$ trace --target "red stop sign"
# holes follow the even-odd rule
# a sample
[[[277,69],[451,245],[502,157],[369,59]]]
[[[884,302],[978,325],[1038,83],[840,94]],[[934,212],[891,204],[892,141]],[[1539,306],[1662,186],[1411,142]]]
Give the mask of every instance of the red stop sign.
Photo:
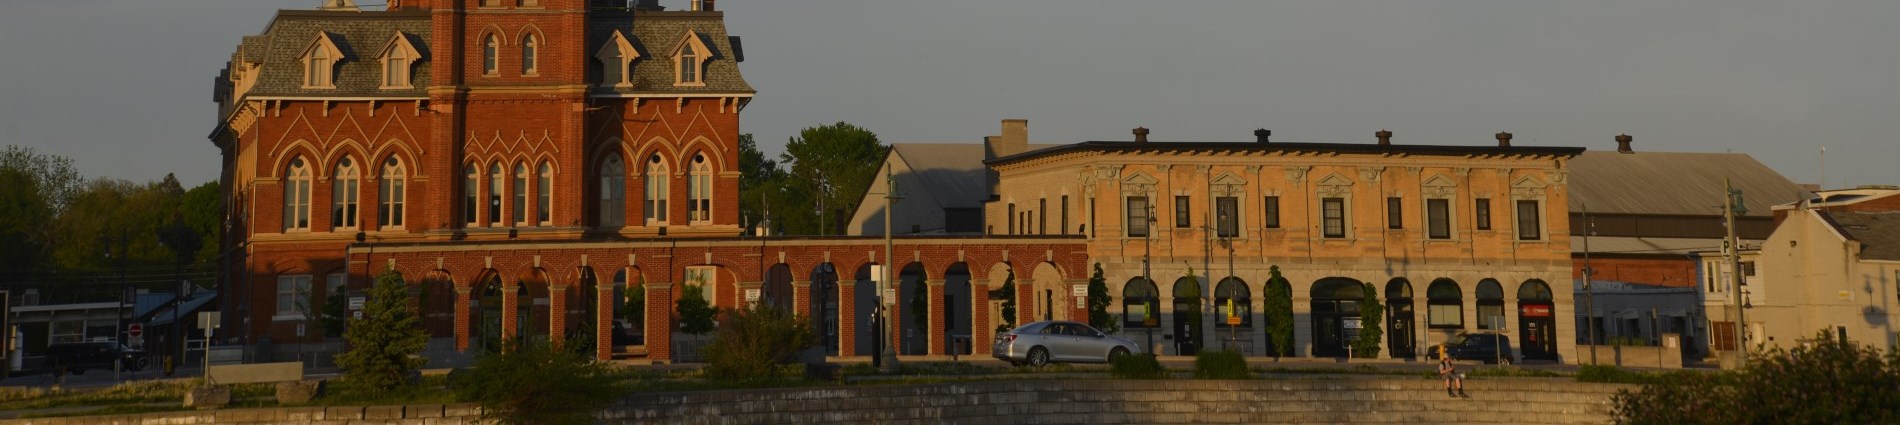
[[[127,333],[129,337],[136,338],[141,337],[142,333],[142,324],[134,323],[128,326]]]

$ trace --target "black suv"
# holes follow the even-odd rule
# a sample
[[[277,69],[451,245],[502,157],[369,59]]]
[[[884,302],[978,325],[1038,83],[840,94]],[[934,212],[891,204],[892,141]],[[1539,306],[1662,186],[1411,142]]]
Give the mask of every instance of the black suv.
[[[1515,363],[1514,351],[1508,336],[1491,333],[1461,333],[1442,344],[1433,347],[1427,351],[1428,358],[1437,360],[1441,347],[1449,357],[1456,360],[1479,360],[1488,364],[1501,362],[1505,364]]]
[[[143,351],[129,348],[114,342],[79,342],[77,343],[62,343],[49,345],[46,352],[46,365],[56,374],[66,373],[81,374],[87,369],[112,369],[116,360],[125,371],[137,371],[146,366],[148,361]]]

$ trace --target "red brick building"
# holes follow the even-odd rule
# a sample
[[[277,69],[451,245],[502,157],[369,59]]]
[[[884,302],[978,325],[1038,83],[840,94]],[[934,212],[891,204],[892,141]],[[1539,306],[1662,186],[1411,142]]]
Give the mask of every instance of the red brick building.
[[[638,328],[652,359],[671,359],[672,304],[682,285],[700,285],[717,306],[736,307],[756,288],[767,302],[823,313],[817,322],[837,356],[866,354],[868,265],[885,263],[882,241],[858,238],[742,238],[737,205],[739,115],[755,93],[739,72],[745,51],[710,0],[695,0],[689,10],[666,10],[653,3],[591,0],[389,0],[387,10],[362,10],[348,0],[327,0],[319,10],[281,10],[261,34],[245,37],[218,79],[219,122],[210,139],[220,148],[228,214],[223,278],[223,333],[242,340],[313,341],[322,337],[313,320],[335,293],[361,294],[374,270],[397,269],[413,284],[429,331],[463,351],[480,342],[516,337],[613,339],[615,326]],[[1067,237],[986,239],[903,239],[892,252],[908,269],[902,294],[924,291],[931,313],[927,329],[905,330],[914,320],[894,320],[893,340],[917,354],[944,354],[951,334],[985,339],[995,317],[986,292],[1018,268],[1019,291],[1068,289],[1085,271],[1085,249]],[[624,302],[634,290],[646,295],[645,321],[631,320]],[[599,355],[608,357],[615,344],[602,343]]]

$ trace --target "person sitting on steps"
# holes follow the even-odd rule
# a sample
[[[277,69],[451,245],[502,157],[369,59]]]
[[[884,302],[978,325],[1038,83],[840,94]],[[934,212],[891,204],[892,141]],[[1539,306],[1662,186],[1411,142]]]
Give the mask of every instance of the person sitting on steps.
[[[1463,391],[1463,382],[1464,378],[1463,374],[1457,372],[1457,369],[1441,347],[1439,356],[1440,360],[1438,371],[1445,383],[1447,394],[1454,399],[1460,397],[1469,398],[1470,396]],[[1457,391],[1454,393],[1454,387]]]

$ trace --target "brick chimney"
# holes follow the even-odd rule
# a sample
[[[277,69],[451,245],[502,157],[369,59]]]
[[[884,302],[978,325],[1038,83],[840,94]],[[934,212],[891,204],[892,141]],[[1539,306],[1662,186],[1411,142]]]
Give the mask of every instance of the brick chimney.
[[[1027,151],[1027,119],[1006,119],[1001,121],[1001,132],[999,136],[985,137],[985,141],[988,158],[998,158],[1017,154]]]
[[[1393,134],[1391,131],[1382,129],[1374,134],[1377,137],[1379,146],[1390,146],[1391,144],[1390,140]]]
[[[714,6],[715,0],[692,0],[691,9],[693,11],[711,11],[716,10]]]
[[[1144,143],[1148,142],[1147,137],[1150,133],[1149,129],[1142,127],[1137,127],[1132,131],[1135,138],[1134,142],[1140,143]]]
[[[1633,140],[1632,136],[1626,134],[1622,134],[1615,137],[1616,142],[1618,143],[1618,147],[1617,152],[1625,154],[1633,154],[1634,152],[1631,144]]]
[[[1511,147],[1511,141],[1513,137],[1512,133],[1506,132],[1500,132],[1495,135],[1498,142],[1498,147]]]
[[[1258,129],[1254,131],[1257,143],[1269,143],[1269,139],[1271,135],[1271,131],[1266,129]]]

